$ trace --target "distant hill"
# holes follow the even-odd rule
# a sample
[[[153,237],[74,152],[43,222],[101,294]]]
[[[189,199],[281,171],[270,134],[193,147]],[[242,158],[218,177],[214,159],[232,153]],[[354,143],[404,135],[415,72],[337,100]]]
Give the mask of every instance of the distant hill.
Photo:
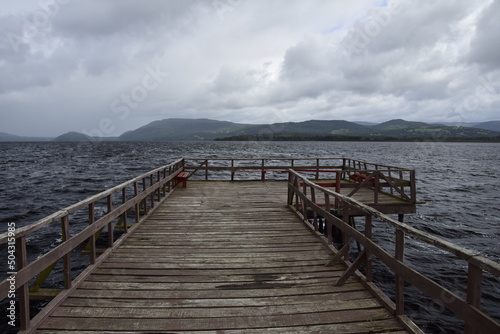
[[[365,126],[356,123],[340,120],[309,120],[311,121],[297,122],[290,122],[269,124],[257,125],[252,125],[238,130],[237,132],[229,133],[228,136],[246,136],[244,135],[267,137],[275,136],[281,134],[291,134],[311,136],[338,135],[344,136],[369,133],[369,129]]]
[[[20,138],[22,137],[15,135],[13,135],[8,133],[2,132],[0,132],[0,140],[7,141],[14,141],[19,139]]]
[[[426,128],[437,128],[441,126],[437,125],[432,125],[425,123],[421,122],[417,122],[407,121],[400,119],[394,119],[392,120],[375,125],[371,126],[373,130],[374,129],[386,131],[401,130],[411,129]]]
[[[465,140],[483,138],[494,138],[500,135],[500,132],[497,132],[483,129],[461,126],[448,126],[440,124],[430,124],[422,122],[413,122],[400,119],[396,119],[370,127],[373,129],[372,136],[381,136],[399,139],[412,139],[421,140],[425,139],[436,140]]]
[[[126,132],[117,138],[121,141],[169,141],[192,140],[212,140],[218,137],[230,135],[237,132],[241,129],[253,126],[251,125],[240,124],[224,121],[220,121],[205,119],[182,119],[173,118],[153,122],[146,125],[135,130]]]
[[[481,129],[496,131],[500,132],[500,121],[487,121],[489,122],[478,123],[480,124],[475,124],[473,127]]]
[[[92,137],[76,132],[68,132],[54,139],[59,142],[112,141],[185,141],[230,140],[324,140],[334,141],[345,140],[363,141],[420,140],[443,141],[500,141],[500,121],[494,121],[477,124],[470,126],[451,126],[440,124],[430,124],[422,122],[414,122],[396,119],[378,124],[362,124],[340,120],[312,120],[301,122],[288,122],[269,124],[244,124],[206,119],[191,119],[172,118],[152,122],[135,130],[126,132],[119,137],[100,138]],[[51,139],[21,137],[5,133],[0,133],[0,141],[45,141]]]
[[[357,122],[353,122],[360,125],[365,125],[366,127],[366,125],[370,126],[373,125],[377,125],[378,123],[371,122],[361,121],[355,121]]]
[[[93,141],[92,137],[89,136],[78,132],[69,132],[55,138],[54,141],[61,142],[86,142]]]
[[[476,128],[500,132],[500,121],[498,120],[496,121],[490,121],[478,123],[479,122],[440,122],[434,124],[439,124],[449,126],[459,126]]]
[[[449,140],[500,140],[500,132],[468,127],[456,126],[448,126],[437,124],[429,124],[422,122],[413,122],[397,119],[374,125],[363,125],[342,120],[313,120],[301,122],[289,122],[269,124],[243,124],[205,119],[166,119],[160,121],[156,121],[135,130],[128,132],[117,138],[122,141],[162,141],[185,140],[317,140],[436,140],[440,141]]]
[[[55,138],[54,141],[59,142],[91,142],[95,143],[98,142],[102,142],[117,141],[117,137],[91,137],[82,133],[76,132],[69,132]]]
[[[19,136],[3,132],[0,132],[0,142],[30,142],[48,141],[52,140],[52,138],[42,137],[31,137]]]
[[[334,141],[343,140],[349,140],[368,141],[377,140],[381,141],[402,140],[467,141],[500,141],[500,132],[468,127],[456,126],[448,126],[436,124],[429,124],[421,122],[412,122],[399,119],[389,121],[375,125],[362,125],[355,123],[343,121],[310,121],[298,123],[281,123],[263,126],[263,128],[278,129],[271,134],[266,134],[263,130],[261,137],[256,133],[239,134],[226,138],[219,138],[219,140],[330,140]]]

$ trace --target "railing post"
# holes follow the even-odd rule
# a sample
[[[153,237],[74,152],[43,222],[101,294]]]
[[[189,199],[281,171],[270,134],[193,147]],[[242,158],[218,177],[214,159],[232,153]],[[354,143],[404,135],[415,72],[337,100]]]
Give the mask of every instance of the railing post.
[[[151,192],[150,196],[150,200],[151,208],[154,208],[155,205],[154,200],[154,195],[155,191]],[[152,173],[150,176],[150,183],[149,187],[153,187],[154,182],[154,178]]]
[[[306,201],[302,201],[302,213],[305,221],[306,219],[307,221],[307,210]],[[303,182],[302,188],[302,192],[305,198],[306,196],[307,198],[307,186],[305,182]]]
[[[63,270],[64,286],[65,290],[70,288],[72,284],[71,267],[71,262],[70,253],[67,253],[63,258]],[[69,228],[69,222],[68,215],[65,215],[65,216],[61,218],[61,226],[62,242],[63,242],[67,241],[70,237]]]
[[[349,207],[347,203],[346,202],[342,202],[342,217],[344,224],[348,225],[349,226],[350,224]],[[346,249],[346,254],[349,254],[349,238],[347,233],[343,231],[342,232],[342,244],[343,248],[345,245]]]
[[[313,224],[315,231],[318,231],[318,219],[316,210],[312,210],[313,212]],[[311,199],[313,203],[316,203],[315,188],[313,187],[311,187]]]
[[[123,227],[125,232],[127,232],[128,231],[127,212],[128,211],[124,212],[122,219],[123,219]],[[122,204],[125,204],[127,200],[126,197],[126,190],[124,187],[122,190]]]
[[[469,262],[468,265],[467,288],[467,293],[466,302],[471,305],[477,308],[477,309],[481,309],[481,296],[482,274],[482,269],[479,267]],[[466,324],[465,327],[465,333],[470,334],[475,333],[473,326]]]
[[[333,241],[333,227],[331,221],[330,221],[324,217],[326,226],[325,227],[327,235],[329,245],[332,245]],[[328,193],[324,192],[325,210],[326,211],[329,213],[330,213],[330,196]]]
[[[208,178],[208,159],[206,159],[205,162],[205,168],[206,166],[205,171],[205,179],[207,182]]]
[[[30,321],[30,312],[29,293],[29,289],[28,282],[19,288],[19,295],[20,329],[25,330],[29,327]],[[27,266],[27,257],[26,240],[24,236],[20,236],[22,237],[16,238],[16,268],[18,272],[23,268]]]
[[[140,220],[140,202],[139,202],[135,204],[135,224],[138,224]],[[134,188],[134,197],[135,199],[138,195],[138,184],[136,180],[133,184]],[[128,229],[127,225],[125,223],[124,228],[125,233],[127,233]]]
[[[158,202],[161,201],[161,187],[158,187],[157,192],[157,200]],[[161,174],[159,170],[157,173],[157,183],[160,184],[161,178]]]
[[[340,174],[339,172],[335,172],[335,177],[336,181],[335,192],[340,193]],[[335,197],[334,202],[334,206],[337,210],[338,206],[338,199],[339,198]]]
[[[89,239],[89,250],[90,264],[95,264],[96,258],[96,235],[94,232]],[[93,202],[89,204],[88,209],[88,213],[89,225],[92,225],[95,221],[95,217],[94,202]]]
[[[167,184],[167,191],[170,192],[173,180],[170,180]],[[172,166],[169,166],[168,176],[169,174],[169,176],[172,175]]]
[[[294,175],[293,185],[297,190],[295,191],[299,191],[299,185],[298,176]],[[301,211],[299,209],[300,200],[299,202],[299,197],[298,193],[296,193],[295,198],[295,208],[297,211]]]
[[[293,203],[293,193],[294,193],[292,189],[291,188],[293,184],[293,175],[289,170],[288,175],[288,192],[287,203],[288,205],[292,205]]]
[[[392,181],[392,172],[391,167],[388,167],[388,179]],[[391,185],[390,188],[389,186],[390,194],[394,194],[394,189]],[[402,191],[404,191],[402,186],[401,189],[402,187]]]
[[[319,178],[319,171],[320,163],[320,159],[316,159],[316,170],[315,177],[317,181]]]
[[[342,164],[341,173],[340,177],[343,179],[346,178],[346,158],[342,158]]]
[[[262,170],[261,168],[261,180],[264,181],[265,181],[266,177],[265,164],[265,159],[262,159],[261,166]]]
[[[396,315],[404,315],[404,280],[401,276],[396,274],[395,279],[395,283],[396,285],[395,290],[395,294],[396,302],[395,300],[396,308]],[[404,262],[405,236],[404,231],[397,229],[396,230],[395,258],[395,259],[399,261]],[[404,223],[404,214],[399,214],[398,217],[399,222]]]
[[[147,201],[146,196],[141,202],[143,206],[143,209],[145,215],[147,211]],[[142,180],[142,191],[145,192],[147,187],[146,182],[146,177],[143,177]]]
[[[410,192],[411,196],[410,196],[412,203],[416,203],[416,183],[415,170],[411,170],[410,173]]]
[[[235,170],[234,167],[234,159],[231,159],[231,181],[234,181]]]
[[[111,221],[109,224],[108,222],[108,247],[112,247],[114,243],[114,239],[113,224]],[[112,202],[112,198],[111,194],[107,196],[107,212],[108,214],[112,212],[113,208]],[[122,191],[122,196],[125,192],[125,188],[123,188]],[[125,216],[127,215],[125,214],[124,214]]]
[[[372,258],[371,254],[372,253],[367,250],[366,251],[366,278],[367,282],[372,282],[373,277],[372,264]],[[372,237],[372,217],[370,214],[366,214],[368,215],[365,215],[365,236],[369,239],[373,238]]]
[[[166,195],[166,190],[167,184],[165,183],[162,184],[164,185],[160,188],[162,189],[161,191],[161,195],[162,197]],[[163,169],[163,173],[162,180],[164,180],[167,176],[167,169],[165,168]]]

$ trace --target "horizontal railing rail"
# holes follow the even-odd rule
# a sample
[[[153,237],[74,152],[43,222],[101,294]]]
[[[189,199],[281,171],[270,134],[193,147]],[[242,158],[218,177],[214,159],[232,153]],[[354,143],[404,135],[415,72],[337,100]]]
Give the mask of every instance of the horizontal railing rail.
[[[369,188],[373,190],[373,204],[379,204],[379,195],[384,194],[396,197],[410,204],[417,204],[415,170],[386,165],[376,164],[345,158],[223,158],[201,159],[186,158],[185,168],[205,180],[229,180],[233,181],[238,179],[253,180],[262,180],[279,179],[286,180],[288,169],[292,169],[303,172],[315,179],[327,179],[331,177],[328,173],[333,171],[339,171],[343,189],[350,188],[348,196],[353,196],[358,193],[364,188]]]
[[[5,300],[15,287],[21,330],[37,325],[46,314],[42,312],[32,319],[30,315],[30,299],[35,298],[53,297],[52,304],[60,303],[65,295],[79,283],[90,271],[93,265],[99,262],[127,237],[129,229],[133,229],[162,201],[171,193],[171,189],[180,182],[176,176],[182,172],[189,172],[189,179],[197,177],[206,180],[223,180],[254,179],[258,180],[279,179],[286,180],[291,168],[317,180],[321,178],[329,180],[321,185],[329,184],[339,193],[341,182],[355,192],[364,187],[374,187],[370,179],[380,180],[376,187],[377,191],[388,188],[398,196],[413,194],[415,187],[414,171],[396,167],[370,164],[343,158],[218,158],[214,159],[180,159],[171,164],[156,169],[56,212],[30,225],[0,234],[0,246],[15,250],[10,257],[15,256],[16,267],[6,274],[12,275],[0,282],[0,300]],[[43,255],[29,253],[31,242],[36,242],[45,232],[44,228],[57,229],[61,241],[54,241],[50,249]],[[57,264],[62,268],[62,290],[50,291],[44,287],[44,281]],[[81,273],[71,265],[71,258],[77,256],[73,253],[86,244],[86,248],[80,252],[88,254],[89,264]],[[97,249],[97,239],[101,231],[107,228],[107,249]],[[364,183],[352,181],[349,176],[364,172],[368,181]],[[114,232],[123,229],[122,235],[115,239]],[[335,199],[330,205],[341,203]],[[411,191],[403,190],[409,186]],[[406,195],[411,201],[414,197]]]
[[[408,169],[403,168],[391,165],[382,164],[376,163],[371,163],[366,161],[348,158],[342,158],[343,163],[342,164],[344,170],[377,170],[381,169],[386,170],[391,170],[394,172],[404,171],[408,171]]]
[[[175,181],[175,177],[184,170],[184,159],[179,159],[171,164],[158,168],[68,207],[38,221],[32,224],[0,235],[0,245],[6,244],[10,255],[15,256],[16,267],[10,267],[9,277],[0,282],[0,300],[4,300],[13,293],[13,287],[18,295],[17,303],[19,311],[20,329],[25,330],[29,328],[33,321],[30,316],[30,282],[36,277],[50,275],[46,268],[52,268],[58,261],[63,260],[63,274],[64,290],[68,290],[78,278],[72,279],[71,252],[87,241],[90,263],[87,269],[97,262],[99,256],[96,245],[97,234],[104,228],[108,229],[107,245],[109,250],[128,235],[129,225],[129,220],[133,220],[134,224],[131,228],[135,228],[148,216],[158,203],[166,199],[170,193]],[[62,237],[60,243],[46,253],[29,262],[27,240],[39,230],[56,222],[60,223],[60,233]],[[75,223],[72,218],[76,214],[85,217],[87,226],[71,236],[70,229]],[[124,232],[118,239],[114,240],[114,230],[119,224]],[[98,203],[102,204],[106,209],[104,213],[100,215],[95,211]],[[85,269],[80,275],[85,274]]]
[[[318,185],[296,171],[290,170],[288,182],[288,204],[318,235],[321,239],[336,254],[328,263],[333,264],[342,261],[348,268],[335,284],[342,285],[353,274],[358,275],[366,286],[379,294],[380,299],[397,316],[405,323],[409,323],[404,312],[404,283],[408,282],[432,299],[440,301],[445,307],[465,321],[467,333],[500,333],[500,324],[486,314],[481,309],[481,291],[484,271],[500,278],[500,264],[454,244],[435,237],[410,226],[401,221],[397,221],[358,201]],[[466,262],[468,268],[467,275],[467,291],[465,299],[412,268],[404,263],[405,236],[433,246],[445,251]],[[379,289],[372,283],[373,273],[373,257],[379,258],[395,275],[395,301],[390,300],[387,296],[381,294]],[[373,219],[383,222],[394,229],[395,237],[395,253],[391,254],[372,240]],[[364,234],[351,226],[349,212],[360,212],[364,212]],[[353,262],[349,261],[349,242],[352,238],[363,248]],[[333,215],[330,204],[337,201],[343,209],[342,217]],[[333,244],[335,228],[341,235],[343,241],[339,251]],[[320,230],[319,217],[325,220],[326,226]],[[318,205],[318,201],[322,201],[322,205]],[[312,218],[312,225],[308,222]]]
[[[378,203],[378,193],[383,192],[400,198],[414,204],[417,202],[415,185],[416,181],[415,170],[388,165],[372,163],[355,159],[343,158],[342,171],[343,171],[342,178],[358,181],[353,187],[356,188],[347,196],[351,197],[363,187],[372,187],[374,190],[374,203]]]
[[[302,169],[314,169],[316,178],[319,177],[321,170],[334,168],[338,169],[342,168],[343,158],[214,158],[208,159],[190,158],[186,158],[185,170],[194,170],[202,172],[205,180],[235,180],[238,174],[244,175],[246,180],[286,179],[286,173],[289,168]]]

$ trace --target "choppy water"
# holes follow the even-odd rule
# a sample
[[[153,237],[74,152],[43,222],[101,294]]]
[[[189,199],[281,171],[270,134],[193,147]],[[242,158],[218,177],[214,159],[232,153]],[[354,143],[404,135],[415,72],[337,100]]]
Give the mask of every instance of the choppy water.
[[[169,143],[46,143],[0,143],[0,231],[5,232],[8,222],[15,222],[17,227],[29,224],[58,210],[157,167],[164,165],[182,157],[210,158],[221,157],[268,157],[272,158],[327,157],[346,157],[373,162],[417,169],[417,198],[427,203],[418,207],[418,213],[406,216],[406,221],[420,229],[473,250],[500,263],[500,181],[500,144],[458,143],[378,143],[356,142],[191,142]],[[465,283],[465,267],[463,262],[455,262],[441,251],[419,244],[409,244],[405,259],[415,267],[441,282],[445,282],[452,291],[462,294]],[[419,296],[412,289],[408,289],[408,313],[427,333],[447,333],[460,331],[462,325],[437,303]],[[498,320],[500,316],[500,283],[498,279],[487,276],[483,287],[484,293],[488,295],[483,306]],[[380,242],[390,244],[393,237],[391,230],[382,226],[374,231]],[[55,242],[52,237],[46,237],[30,251],[42,252]],[[389,294],[393,286],[389,275],[378,278],[378,282]],[[0,325],[4,323],[3,308],[2,304]],[[5,272],[4,263],[0,263],[0,269]]]

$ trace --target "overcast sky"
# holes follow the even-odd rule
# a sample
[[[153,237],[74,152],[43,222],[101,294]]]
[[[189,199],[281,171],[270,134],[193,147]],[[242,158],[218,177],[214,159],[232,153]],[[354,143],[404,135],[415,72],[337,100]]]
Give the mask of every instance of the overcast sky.
[[[0,131],[19,135],[56,136],[69,131],[76,131],[94,135],[115,136],[153,121],[168,118],[207,118],[244,123],[268,123],[314,119],[381,122],[396,118],[429,122],[475,122],[500,119],[500,1],[482,0],[402,0],[386,1],[364,0],[205,0],[15,0],[2,3],[0,11],[0,29],[2,36],[0,47]]]

